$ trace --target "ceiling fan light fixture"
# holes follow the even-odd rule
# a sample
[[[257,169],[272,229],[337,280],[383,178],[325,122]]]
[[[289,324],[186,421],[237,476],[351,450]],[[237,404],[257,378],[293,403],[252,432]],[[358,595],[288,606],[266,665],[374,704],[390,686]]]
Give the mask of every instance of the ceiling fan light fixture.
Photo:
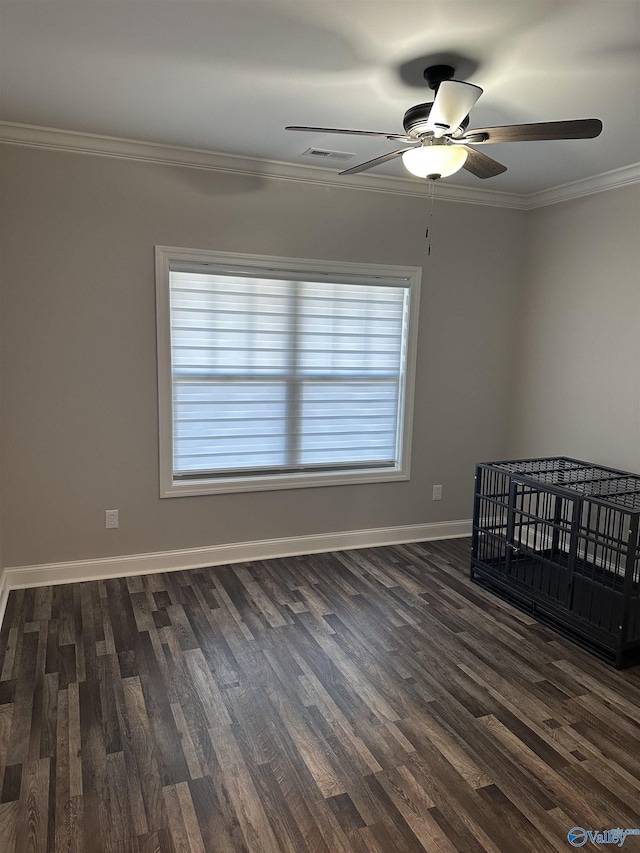
[[[464,147],[444,145],[426,145],[421,147],[408,150],[401,155],[405,168],[414,175],[421,178],[434,177],[447,177],[454,174],[462,168],[467,158],[467,152]]]

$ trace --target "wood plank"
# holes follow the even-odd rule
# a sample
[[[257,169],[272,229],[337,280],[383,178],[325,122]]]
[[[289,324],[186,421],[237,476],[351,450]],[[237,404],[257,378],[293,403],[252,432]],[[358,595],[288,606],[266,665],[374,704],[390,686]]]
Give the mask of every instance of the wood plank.
[[[22,784],[18,806],[16,821],[19,830],[17,834],[16,853],[47,853],[48,847],[50,758],[43,758],[26,762],[22,777]]]
[[[237,815],[248,850],[252,853],[280,853],[276,839],[248,769],[230,729],[218,728],[210,732],[213,748],[225,778],[229,796]]]
[[[215,784],[211,776],[205,776],[189,783],[189,787],[196,817],[206,851],[215,851],[215,853],[234,853],[241,848],[244,840],[238,819],[225,789],[226,800],[222,803]]]
[[[167,819],[158,764],[154,742],[151,733],[139,677],[123,679],[124,699],[130,726],[130,738],[141,781],[144,780],[142,792],[149,831],[158,830],[167,825]]]
[[[17,834],[18,800],[9,802],[0,803],[0,836],[4,849],[9,853],[15,849],[16,845]]]
[[[180,809],[189,844],[190,850],[194,853],[206,853],[202,836],[198,823],[190,791],[188,784],[183,782],[176,785],[175,790],[177,794]]]
[[[8,703],[0,705],[0,781],[4,774],[8,756],[8,747],[12,724],[12,720],[14,709],[14,703]]]

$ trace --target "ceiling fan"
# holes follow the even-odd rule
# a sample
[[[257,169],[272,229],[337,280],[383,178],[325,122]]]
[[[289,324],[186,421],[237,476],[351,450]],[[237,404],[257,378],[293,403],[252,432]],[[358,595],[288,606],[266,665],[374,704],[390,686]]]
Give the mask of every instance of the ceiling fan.
[[[434,180],[451,175],[463,168],[481,179],[493,177],[506,171],[507,167],[471,146],[492,143],[565,139],[595,138],[602,132],[602,122],[597,118],[487,127],[468,130],[469,113],[483,92],[482,88],[469,83],[453,80],[454,68],[448,65],[431,65],[423,73],[430,88],[436,92],[433,103],[418,104],[406,110],[403,121],[405,134],[318,127],[288,126],[285,130],[380,137],[404,144],[403,148],[359,164],[340,173],[346,175],[361,172],[401,156],[405,166],[413,175]]]

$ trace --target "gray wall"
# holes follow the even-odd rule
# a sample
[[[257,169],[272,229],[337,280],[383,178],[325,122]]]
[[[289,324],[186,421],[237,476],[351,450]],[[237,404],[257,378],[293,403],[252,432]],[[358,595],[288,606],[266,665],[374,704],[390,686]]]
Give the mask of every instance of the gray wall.
[[[530,211],[527,224],[526,276],[522,302],[517,313],[519,350],[513,377],[513,419],[510,431],[510,457],[568,455],[640,473],[640,186],[634,185]]]
[[[152,164],[69,153],[5,146],[2,161],[2,325],[0,331],[2,378],[2,519],[3,565],[13,566],[168,550],[279,537],[470,518],[474,461],[505,456],[515,329],[513,318],[521,293],[525,213],[507,209],[436,201],[433,254],[425,255],[426,199]],[[157,244],[301,257],[423,266],[412,476],[409,482],[169,499],[159,499],[153,245]],[[104,509],[120,509],[120,529],[104,530]],[[444,484],[444,501],[429,500],[433,483]]]

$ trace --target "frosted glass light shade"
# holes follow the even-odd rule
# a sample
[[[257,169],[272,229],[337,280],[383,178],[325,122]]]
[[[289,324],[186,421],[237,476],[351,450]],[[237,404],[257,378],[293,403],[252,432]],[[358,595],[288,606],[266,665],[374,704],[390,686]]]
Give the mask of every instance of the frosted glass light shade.
[[[446,177],[453,174],[462,168],[467,158],[467,152],[464,148],[446,145],[432,145],[408,150],[402,154],[403,163],[408,170],[417,177],[425,178],[429,176]]]

